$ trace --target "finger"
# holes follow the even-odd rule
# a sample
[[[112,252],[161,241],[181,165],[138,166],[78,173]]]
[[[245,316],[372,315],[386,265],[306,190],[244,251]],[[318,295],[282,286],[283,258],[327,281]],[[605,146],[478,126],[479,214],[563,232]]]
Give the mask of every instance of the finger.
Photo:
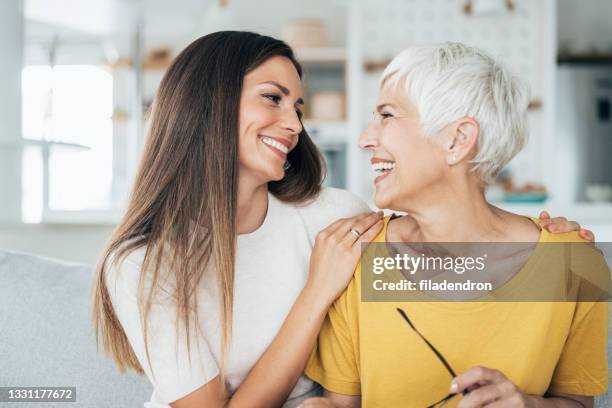
[[[579,231],[580,225],[574,221],[560,221],[556,222],[553,222],[545,228],[549,231],[556,233],[563,233],[575,231]]]
[[[332,223],[320,232],[324,232],[329,235],[333,235],[341,226],[352,225],[353,220],[358,218],[367,216],[372,213],[370,210],[369,212],[365,212],[357,215],[353,217],[345,218],[341,218]]]
[[[538,224],[541,229],[544,228],[548,227],[551,223],[551,220],[549,219],[541,219]]]
[[[554,217],[549,220],[554,224],[555,223],[559,223],[566,222],[568,218],[560,216],[562,217]]]
[[[540,220],[543,220],[550,219],[550,216],[548,212],[546,211],[541,211],[539,217]]]
[[[581,228],[579,232],[579,235],[584,239],[588,241],[594,242],[595,238],[593,233],[589,230],[587,229]]]
[[[473,385],[492,383],[500,382],[505,379],[504,375],[498,371],[484,367],[476,366],[454,378],[452,382],[450,391],[453,393],[460,393]]]
[[[482,386],[479,384],[475,384],[470,386],[464,391],[464,393],[468,393],[473,391],[473,390],[477,389]]]
[[[372,217],[376,217],[378,213],[371,211],[356,215],[356,216],[344,219],[343,223],[337,225],[336,229],[331,233],[335,234],[339,234],[342,238],[348,232],[350,232],[350,230],[354,225],[359,223],[363,220]]]
[[[352,245],[362,234],[367,227],[372,224],[378,219],[380,219],[380,214],[376,212],[371,212],[363,214],[350,218],[346,219],[346,222],[338,225],[336,229],[332,234],[336,242],[343,242]],[[355,229],[359,234],[359,236],[350,230]]]
[[[487,405],[486,404],[486,408],[511,408],[516,406],[517,405],[513,405],[511,401],[505,399],[501,399],[497,401],[495,401]]]
[[[353,243],[353,249],[361,256],[361,252],[362,244],[372,242],[373,239],[379,234],[382,229],[384,225],[384,219],[379,219],[364,233]]]
[[[560,225],[569,222],[563,217],[557,217],[550,219],[540,223],[541,227],[546,229],[550,232],[566,232],[564,229],[560,228]]]
[[[374,213],[368,216],[355,220],[354,224],[348,229],[354,229],[358,231],[360,236],[358,237],[351,233],[350,235],[356,238],[350,242],[354,243],[365,234],[369,231],[371,227],[372,227],[382,220],[382,213]]]
[[[493,384],[484,386],[472,391],[462,398],[458,403],[457,408],[471,408],[480,407],[490,403],[499,399],[503,396],[501,390],[497,384]]]

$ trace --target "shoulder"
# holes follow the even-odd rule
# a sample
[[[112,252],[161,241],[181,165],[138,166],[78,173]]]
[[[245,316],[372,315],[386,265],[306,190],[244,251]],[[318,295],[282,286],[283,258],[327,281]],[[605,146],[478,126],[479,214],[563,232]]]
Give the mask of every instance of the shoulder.
[[[548,252],[563,260],[564,266],[573,277],[579,279],[571,279],[581,286],[578,296],[579,301],[591,301],[610,300],[611,280],[610,269],[607,263],[604,252],[594,243],[586,240],[581,237],[577,231],[553,234],[547,231],[543,231],[542,243],[549,246]]]
[[[323,187],[317,197],[301,205],[296,206],[302,211],[307,212],[327,212],[337,214],[338,218],[354,216],[356,214],[370,210],[365,201],[352,192],[342,189],[327,187]]]
[[[537,230],[537,233],[539,237],[539,242],[562,242],[566,243],[577,242],[589,242],[581,237],[578,231],[574,231],[563,233],[550,233],[547,229],[540,226],[540,218],[533,216],[526,216],[509,213],[504,213],[510,216],[513,221],[521,226],[523,234],[527,235]]]
[[[338,219],[352,217],[356,215],[370,210],[367,204],[355,194],[345,190],[334,188],[324,187],[316,198],[302,204],[294,205],[308,231],[311,237]]]
[[[124,271],[140,270],[144,262],[147,246],[137,248],[133,249],[126,252],[122,251],[121,247],[115,251],[111,252],[106,260],[105,267],[108,275],[112,273],[117,274]]]
[[[147,247],[145,246],[131,250],[126,253],[122,253],[119,249],[109,255],[105,263],[104,273],[107,286],[112,297],[123,296],[127,294],[134,298],[138,292],[139,279],[141,275]]]
[[[541,236],[541,241],[548,242],[571,243],[586,243],[591,242],[586,240],[579,235],[578,231],[574,231],[563,233],[552,233],[545,229],[542,229],[541,232],[542,238]]]

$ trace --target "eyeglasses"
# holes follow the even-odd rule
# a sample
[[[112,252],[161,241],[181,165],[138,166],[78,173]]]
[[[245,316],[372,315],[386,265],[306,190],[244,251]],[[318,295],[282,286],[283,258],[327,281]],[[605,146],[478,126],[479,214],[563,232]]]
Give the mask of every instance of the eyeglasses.
[[[437,349],[419,332],[403,310],[397,307],[397,311],[413,330],[427,345],[431,349],[453,378],[455,378],[456,374],[455,372],[447,361]],[[450,393],[445,397],[431,405],[426,408],[431,408],[442,407],[450,400],[458,394]],[[465,392],[461,393],[465,395]]]

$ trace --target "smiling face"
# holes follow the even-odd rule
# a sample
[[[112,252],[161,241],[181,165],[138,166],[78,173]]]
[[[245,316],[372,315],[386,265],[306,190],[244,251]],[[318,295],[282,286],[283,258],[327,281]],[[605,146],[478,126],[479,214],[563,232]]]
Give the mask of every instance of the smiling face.
[[[407,99],[402,90],[403,80],[394,85],[385,84],[379,94],[374,118],[360,137],[359,143],[362,148],[370,150],[372,169],[379,174],[375,181],[376,190],[374,200],[376,207],[405,211],[404,205],[416,195],[434,186],[445,177],[448,170],[447,153],[441,146],[425,136],[421,128],[419,115],[416,107]]]
[[[288,153],[298,144],[298,135],[302,132],[301,111],[303,103],[301,80],[295,67],[288,58],[276,56],[269,59],[247,74],[244,79],[240,103],[239,126],[239,156],[240,178],[251,179],[261,184],[282,179],[285,173],[284,168]]]

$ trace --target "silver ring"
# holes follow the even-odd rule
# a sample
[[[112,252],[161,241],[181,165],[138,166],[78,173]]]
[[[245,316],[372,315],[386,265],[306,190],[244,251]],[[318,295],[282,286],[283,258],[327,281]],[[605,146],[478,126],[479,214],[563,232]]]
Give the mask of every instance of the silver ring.
[[[357,229],[353,228],[352,229],[351,227],[350,232],[358,238],[359,238],[361,234]]]

